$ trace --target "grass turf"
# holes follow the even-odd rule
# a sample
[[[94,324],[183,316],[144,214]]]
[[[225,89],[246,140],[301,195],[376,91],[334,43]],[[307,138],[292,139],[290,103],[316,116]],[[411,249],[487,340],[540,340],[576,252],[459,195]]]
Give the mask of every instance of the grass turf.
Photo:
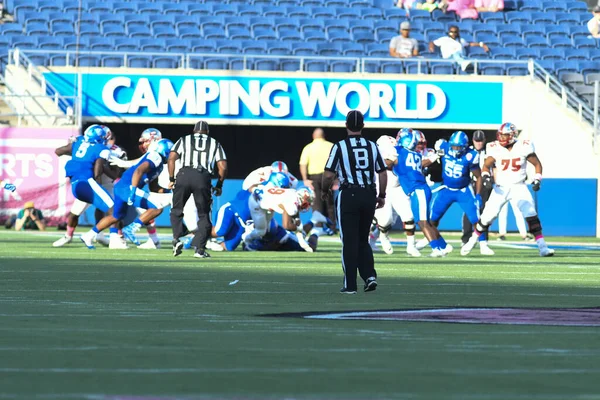
[[[559,249],[553,258],[540,258],[536,250],[499,247],[498,242],[490,242],[497,253],[494,257],[471,256],[464,258],[455,253],[443,259],[409,258],[398,245],[394,255],[375,254],[380,284],[376,292],[350,296],[337,293],[341,285],[340,245],[322,241],[318,253],[212,253],[213,259],[195,260],[189,251],[174,259],[169,250],[143,251],[136,249],[112,251],[102,248],[90,252],[79,243],[57,249],[50,247],[56,236],[1,232],[0,244],[0,398],[113,399],[122,398],[293,399],[583,399],[600,398],[598,382],[599,328],[522,325],[483,325],[381,321],[339,321],[261,316],[270,313],[421,308],[446,306],[499,307],[596,307],[600,298],[600,251]],[[580,238],[561,241],[585,241]]]

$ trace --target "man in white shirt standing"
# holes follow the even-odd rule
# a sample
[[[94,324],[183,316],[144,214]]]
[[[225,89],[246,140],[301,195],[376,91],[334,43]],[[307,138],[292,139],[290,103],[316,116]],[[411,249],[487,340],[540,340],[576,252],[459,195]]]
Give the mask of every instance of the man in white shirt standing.
[[[405,21],[400,24],[400,33],[401,35],[393,37],[390,42],[389,49],[390,56],[398,58],[406,58],[415,57],[419,55],[418,45],[418,41],[414,38],[410,38],[410,32],[411,26],[408,21]]]
[[[488,46],[482,42],[468,42],[460,37],[459,28],[453,25],[449,27],[448,35],[429,42],[429,51],[434,54],[435,50],[435,46],[439,47],[443,59],[454,59],[460,66],[463,72],[470,65],[471,61],[464,59],[465,55],[464,48],[469,46],[472,47],[476,46],[481,47],[487,52],[489,52]]]
[[[599,39],[600,39],[600,4],[596,6],[595,6],[592,11],[593,15],[593,18],[588,21],[587,26],[592,38]]]

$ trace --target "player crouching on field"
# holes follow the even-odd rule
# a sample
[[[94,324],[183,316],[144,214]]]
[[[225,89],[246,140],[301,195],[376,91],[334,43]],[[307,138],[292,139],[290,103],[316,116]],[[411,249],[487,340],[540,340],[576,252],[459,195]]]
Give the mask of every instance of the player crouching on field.
[[[543,237],[541,224],[536,211],[534,202],[525,182],[526,178],[526,166],[528,161],[534,166],[536,171],[532,187],[532,191],[539,191],[542,179],[542,165],[537,156],[532,142],[528,140],[517,140],[518,131],[514,124],[508,122],[501,125],[497,133],[497,140],[487,145],[486,150],[487,156],[482,171],[482,184],[486,187],[492,187],[491,169],[496,165],[496,180],[494,188],[479,220],[475,227],[473,235],[461,249],[461,255],[468,255],[477,242],[479,235],[486,231],[499,214],[502,207],[509,201],[516,204],[528,223],[529,231],[535,238],[538,245],[540,256],[545,257],[554,255],[554,250],[548,247]]]

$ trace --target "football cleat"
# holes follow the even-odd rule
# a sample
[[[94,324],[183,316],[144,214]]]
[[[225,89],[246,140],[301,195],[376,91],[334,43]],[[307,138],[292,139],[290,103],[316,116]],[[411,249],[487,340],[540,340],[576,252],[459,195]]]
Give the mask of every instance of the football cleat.
[[[469,241],[462,246],[460,252],[461,256],[465,256],[469,254],[472,251],[476,244],[478,240],[478,236],[476,234],[472,234],[474,235],[469,239]]]
[[[199,251],[194,253],[193,257],[198,258],[209,258],[211,257],[210,254],[205,251]]]
[[[61,247],[72,242],[73,237],[65,235],[66,236],[64,236],[57,240],[53,243],[53,247]]]
[[[123,228],[122,231],[125,238],[130,241],[137,246],[141,245],[135,234],[141,227],[142,226],[138,223],[134,222],[129,225]]]
[[[366,292],[375,291],[378,285],[377,281],[375,277],[369,277],[366,281],[364,287],[364,292]]]
[[[480,254],[482,255],[491,256],[495,255],[495,253],[488,245],[486,241],[480,241],[479,244],[480,250]]]
[[[138,248],[143,249],[160,249],[161,245],[160,246],[160,242],[155,243],[152,239],[148,239],[146,242],[138,246]]]
[[[219,252],[225,251],[222,245],[215,241],[211,240],[209,240],[206,245],[206,248],[209,250]]]
[[[109,246],[110,242],[109,241],[103,233],[102,232],[98,234],[96,238],[96,242],[104,246]]]
[[[117,235],[111,235],[109,242],[109,249],[116,250],[127,249],[128,247],[124,239],[123,239]]]
[[[444,254],[445,255],[450,254],[453,250],[453,246],[447,243],[446,246],[442,251]]]
[[[543,247],[539,250],[540,252],[540,256],[543,257],[550,257],[554,255],[555,254],[555,250],[547,247]]]
[[[307,252],[311,253],[315,251],[310,247],[310,246],[308,242],[306,241],[302,232],[296,232],[296,236],[299,244],[301,248]]]
[[[379,238],[382,249],[387,255],[393,254],[393,247],[390,241],[389,236],[385,233],[381,232]]]
[[[94,237],[96,236],[93,231],[90,231],[80,236],[80,240],[85,244],[88,249],[95,249],[95,246],[93,245]]]
[[[415,246],[417,250],[421,250],[425,248],[429,243],[429,241],[425,238],[422,239],[416,242]]]
[[[433,249],[431,253],[430,252],[430,257],[434,258],[438,258],[445,257],[446,255],[442,249]]]
[[[355,290],[351,290],[346,288],[342,288],[340,291],[341,294],[357,294],[357,291]]]
[[[173,256],[176,257],[180,255],[182,253],[183,249],[183,243],[179,241],[178,241],[174,243],[172,248],[173,250]]]
[[[406,253],[411,256],[414,257],[421,257],[421,255],[420,251],[416,249],[417,248],[412,246],[406,248]]]

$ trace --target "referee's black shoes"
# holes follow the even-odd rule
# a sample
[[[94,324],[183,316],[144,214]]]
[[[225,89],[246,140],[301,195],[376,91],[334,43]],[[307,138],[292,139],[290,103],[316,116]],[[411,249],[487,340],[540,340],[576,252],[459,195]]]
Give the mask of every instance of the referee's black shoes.
[[[341,294],[356,294],[357,292],[356,290],[352,290],[344,287],[340,291]]]
[[[211,257],[210,254],[205,251],[197,251],[194,253],[194,257],[197,258],[209,258]]]
[[[376,290],[377,286],[378,285],[375,277],[371,277],[367,279],[364,286],[364,292],[367,292]]]
[[[180,255],[182,253],[184,245],[181,241],[174,241],[173,244],[173,256],[176,257]]]

